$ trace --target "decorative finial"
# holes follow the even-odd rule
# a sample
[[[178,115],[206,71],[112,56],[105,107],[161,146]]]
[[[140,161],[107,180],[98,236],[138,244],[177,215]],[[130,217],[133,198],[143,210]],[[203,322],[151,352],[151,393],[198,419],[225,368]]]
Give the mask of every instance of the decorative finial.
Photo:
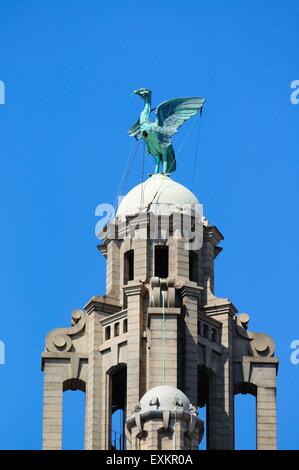
[[[138,140],[142,138],[146,144],[147,153],[151,154],[154,158],[155,162],[155,173],[159,172],[160,165],[162,164],[162,174],[168,174],[176,170],[176,162],[175,153],[171,141],[172,136],[177,132],[178,128],[184,124],[189,118],[201,111],[206,99],[199,97],[195,97],[177,98],[163,102],[155,108],[156,118],[155,122],[150,122],[150,114],[153,110],[151,107],[151,98],[152,92],[146,88],[141,88],[133,92],[142,98],[145,104],[139,118],[136,123],[132,126],[128,132],[130,136],[134,137]]]

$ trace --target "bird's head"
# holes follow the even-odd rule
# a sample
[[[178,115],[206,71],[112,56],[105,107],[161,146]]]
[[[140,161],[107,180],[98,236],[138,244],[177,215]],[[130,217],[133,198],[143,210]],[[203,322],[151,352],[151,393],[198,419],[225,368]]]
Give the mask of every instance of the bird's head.
[[[152,94],[151,90],[150,90],[146,88],[141,88],[137,90],[134,90],[134,94],[138,95],[145,101],[149,100],[151,98],[151,94]]]

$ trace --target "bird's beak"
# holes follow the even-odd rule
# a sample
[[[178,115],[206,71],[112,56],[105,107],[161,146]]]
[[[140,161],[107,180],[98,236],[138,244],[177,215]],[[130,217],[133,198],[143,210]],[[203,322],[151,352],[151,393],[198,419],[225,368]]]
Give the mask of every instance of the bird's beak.
[[[139,90],[134,90],[133,93],[135,94],[139,94]]]

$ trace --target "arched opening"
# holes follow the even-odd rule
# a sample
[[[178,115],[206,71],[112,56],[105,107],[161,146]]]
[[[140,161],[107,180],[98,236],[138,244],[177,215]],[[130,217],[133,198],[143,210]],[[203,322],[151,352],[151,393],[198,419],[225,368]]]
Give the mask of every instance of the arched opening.
[[[249,383],[243,383],[238,385],[234,401],[235,434],[235,450],[256,450],[256,386]]]
[[[211,377],[209,371],[203,367],[199,367],[198,370],[198,417],[204,421],[204,435],[202,440],[198,448],[204,450],[209,450],[209,412],[210,390],[210,381]]]
[[[155,245],[154,267],[154,273],[155,277],[163,278],[167,278],[168,277],[169,269],[169,250],[168,246],[162,245],[157,245],[156,247]]]
[[[123,324],[123,333],[127,333],[128,329],[128,320],[126,319],[124,319]]]
[[[63,450],[84,450],[85,424],[85,383],[79,380],[69,380],[64,383],[62,423],[63,424],[62,431],[62,446]]]
[[[127,368],[125,364],[122,364],[112,369],[109,374],[110,378],[111,403],[110,408],[110,447],[114,450],[125,450],[125,428],[126,412],[127,378]]]
[[[134,280],[134,251],[132,250],[128,250],[124,255],[124,284],[127,284],[129,281]]]

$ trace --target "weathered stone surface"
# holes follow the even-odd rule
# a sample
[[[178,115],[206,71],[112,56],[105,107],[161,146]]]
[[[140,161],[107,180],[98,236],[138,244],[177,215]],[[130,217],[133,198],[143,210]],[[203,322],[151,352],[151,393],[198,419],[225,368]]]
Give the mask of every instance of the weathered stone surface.
[[[115,221],[108,226],[99,249],[107,260],[106,283],[106,297],[95,296],[80,310],[73,311],[70,327],[51,331],[47,336],[45,351],[42,356],[42,368],[44,372],[44,400],[43,449],[63,449],[62,435],[63,391],[70,389],[86,392],[85,421],[85,449],[111,449],[111,406],[123,408],[126,414],[127,449],[196,449],[204,427],[194,413],[197,406],[207,405],[207,441],[209,449],[234,449],[234,397],[236,393],[250,393],[257,397],[256,421],[257,449],[276,449],[276,378],[278,361],[274,354],[275,344],[269,335],[248,331],[249,317],[246,313],[236,316],[237,310],[229,299],[217,297],[214,292],[214,259],[221,251],[218,244],[223,238],[216,227],[203,220],[203,245],[190,256],[184,239],[177,239],[171,232],[167,239],[146,239],[149,220],[148,214],[143,214],[134,225],[134,237],[126,232],[126,224]],[[146,414],[138,408],[140,400],[148,390],[165,384],[185,393],[195,408],[184,411],[170,407],[163,412],[155,405]],[[168,275],[165,279],[157,276],[157,264],[160,260],[155,258],[155,247],[160,244],[168,248]],[[126,265],[125,257],[131,249],[134,253],[134,267]],[[109,238],[109,234],[117,234],[117,228],[121,238]]]

